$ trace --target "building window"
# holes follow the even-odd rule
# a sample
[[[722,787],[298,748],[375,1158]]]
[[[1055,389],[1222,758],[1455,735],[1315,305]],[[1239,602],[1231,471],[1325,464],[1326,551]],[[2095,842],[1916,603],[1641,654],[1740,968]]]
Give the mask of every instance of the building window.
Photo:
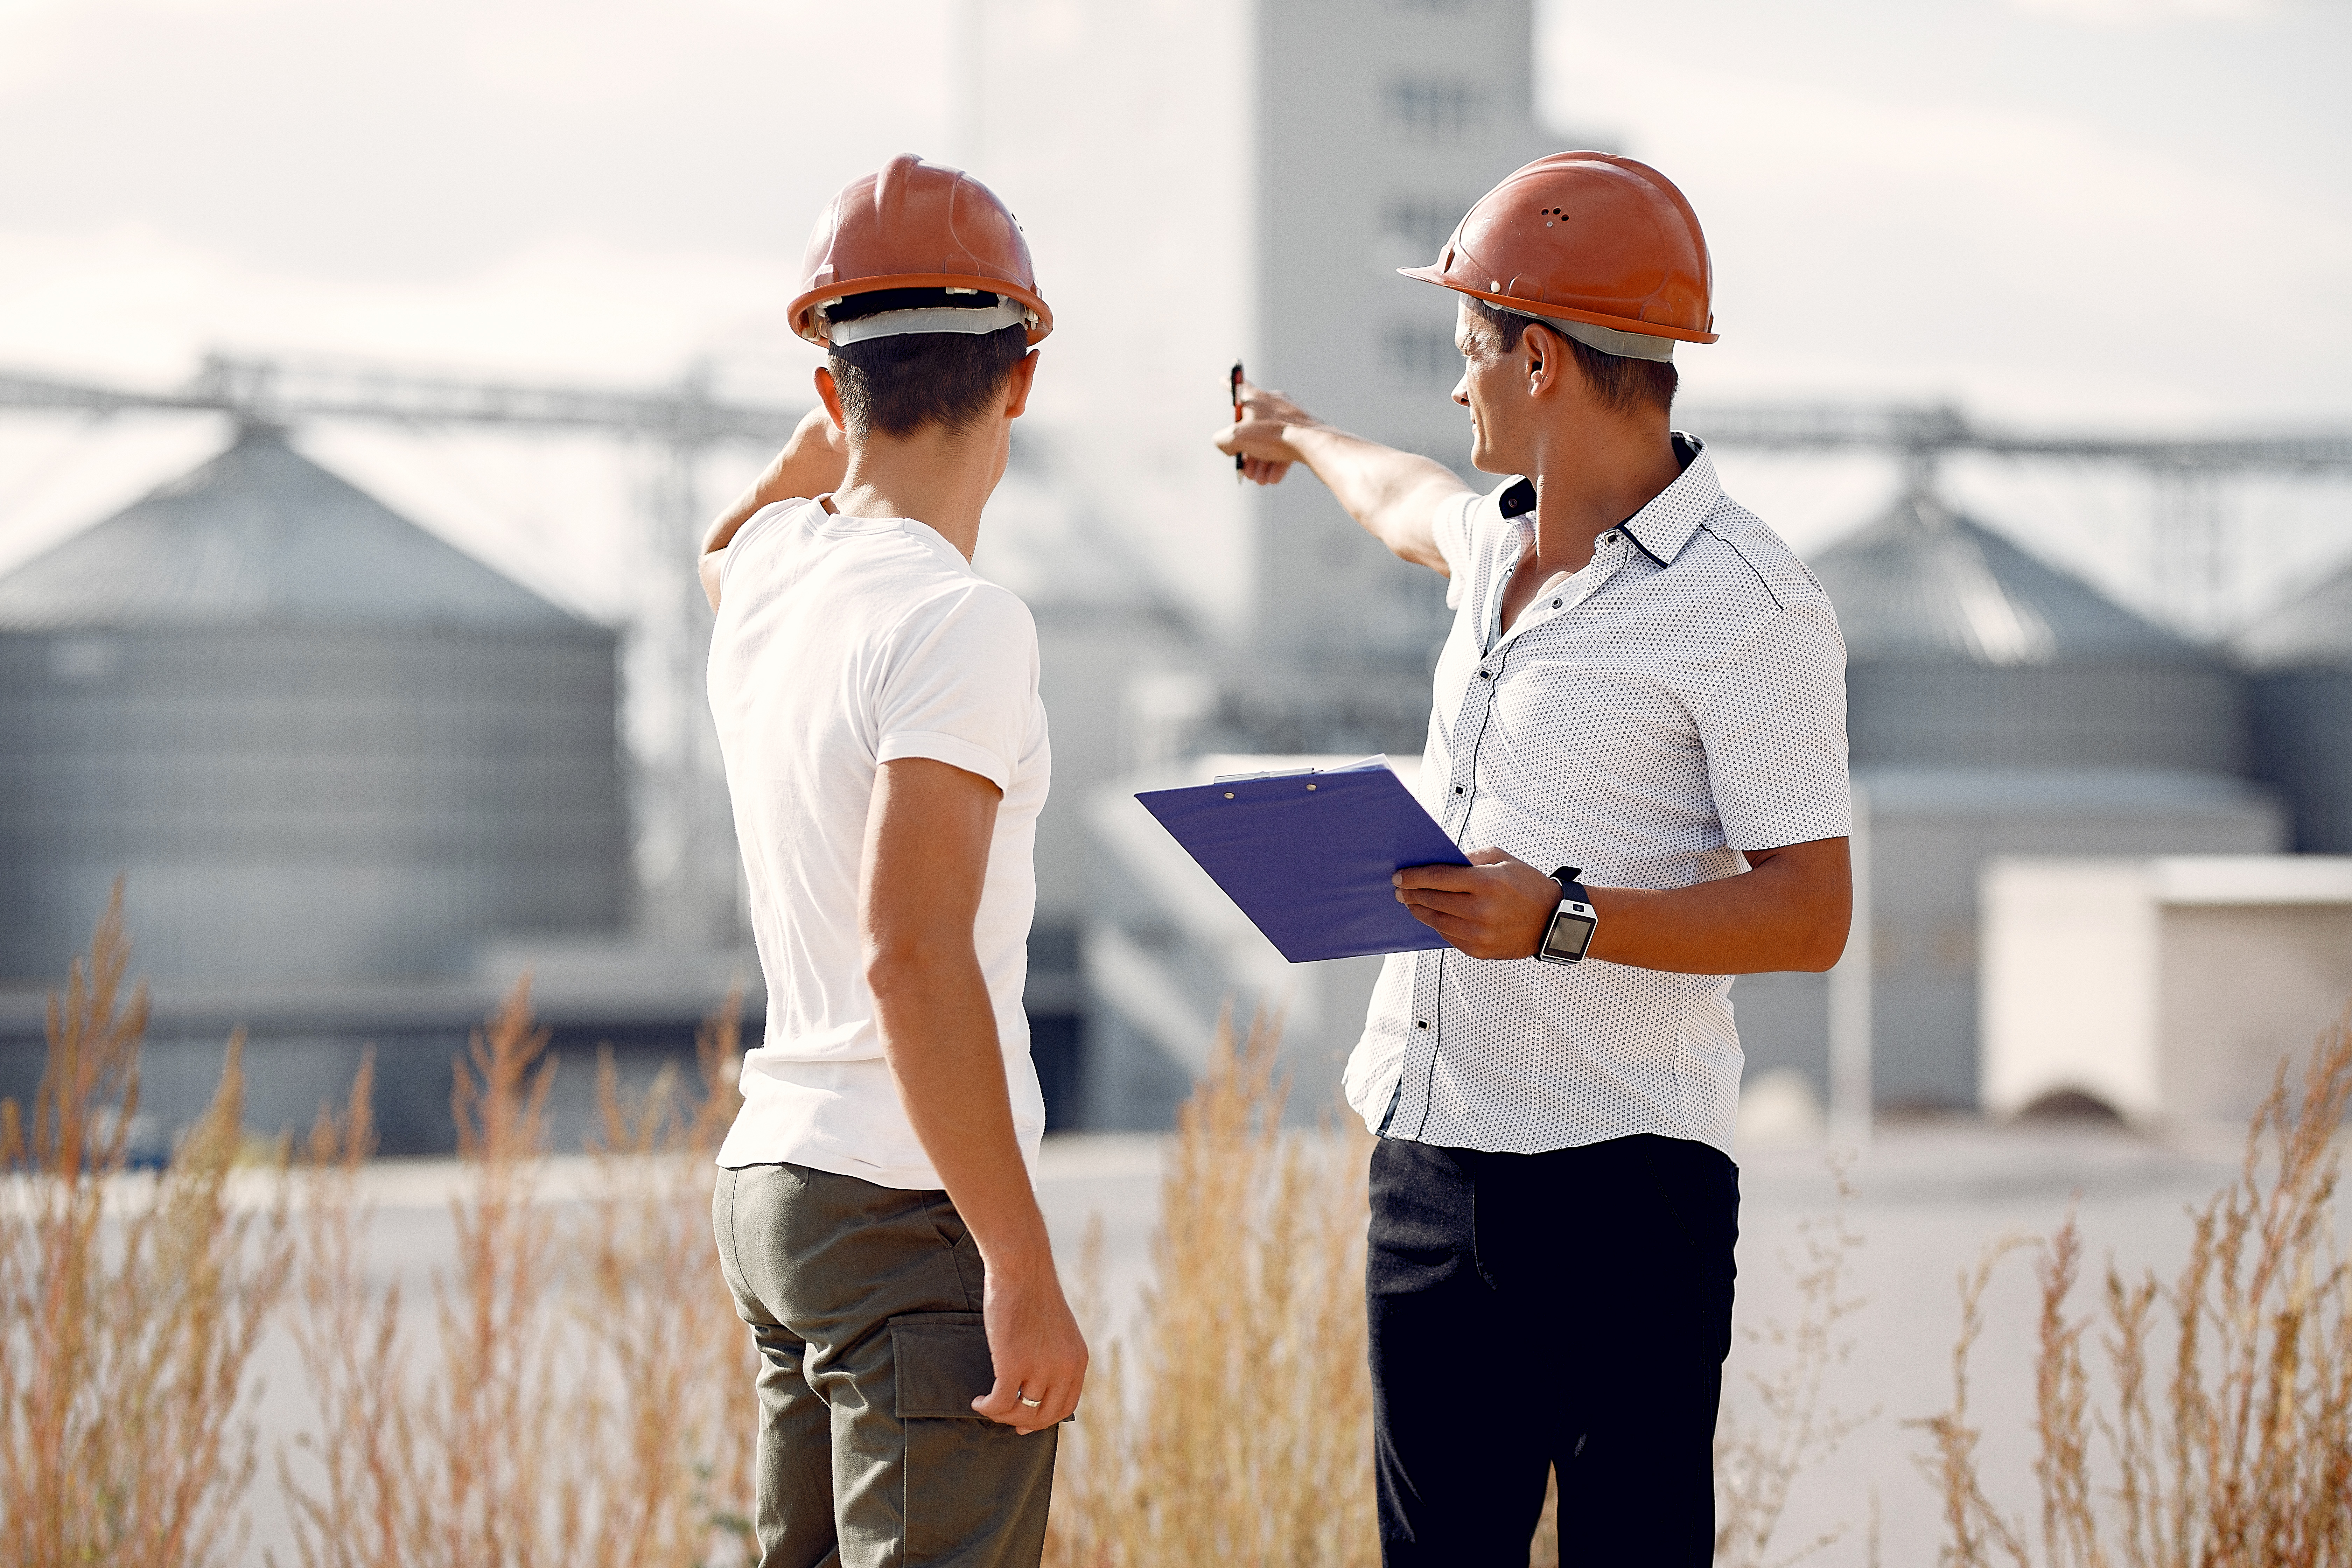
[[[1399,390],[1416,393],[1450,392],[1462,374],[1462,357],[1456,346],[1451,324],[1412,324],[1391,325],[1382,336],[1382,367],[1391,384]]]
[[[1394,196],[1384,204],[1381,218],[1381,237],[1386,248],[1412,258],[1398,265],[1427,265],[1434,262],[1458,223],[1472,204],[1468,201]]]
[[[1485,136],[1490,101],[1486,89],[1472,79],[1413,76],[1393,79],[1382,89],[1382,117],[1389,134],[1395,139],[1430,145],[1454,145]]]

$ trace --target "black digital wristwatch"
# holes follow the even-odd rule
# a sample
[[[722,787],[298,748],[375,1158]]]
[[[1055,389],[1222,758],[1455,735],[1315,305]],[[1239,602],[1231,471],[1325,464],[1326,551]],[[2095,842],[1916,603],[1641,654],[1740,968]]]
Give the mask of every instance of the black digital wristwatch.
[[[1551,873],[1561,892],[1561,900],[1548,922],[1534,956],[1540,962],[1571,965],[1582,961],[1598,924],[1598,916],[1580,880],[1580,868],[1564,866]]]

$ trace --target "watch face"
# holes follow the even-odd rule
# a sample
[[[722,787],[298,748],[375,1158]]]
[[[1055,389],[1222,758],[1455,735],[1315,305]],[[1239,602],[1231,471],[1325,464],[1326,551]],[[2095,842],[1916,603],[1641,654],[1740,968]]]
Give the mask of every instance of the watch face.
[[[1563,908],[1556,913],[1547,931],[1542,956],[1556,962],[1576,962],[1581,959],[1597,925],[1597,918],[1589,914],[1580,914]]]

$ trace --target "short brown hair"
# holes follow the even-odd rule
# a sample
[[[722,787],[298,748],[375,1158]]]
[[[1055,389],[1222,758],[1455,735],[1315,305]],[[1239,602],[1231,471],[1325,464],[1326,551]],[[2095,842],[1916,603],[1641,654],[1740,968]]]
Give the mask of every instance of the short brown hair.
[[[1475,315],[1496,329],[1504,353],[1516,352],[1528,326],[1543,324],[1567,343],[1597,400],[1605,408],[1619,414],[1633,414],[1647,409],[1669,413],[1678,386],[1678,372],[1671,363],[1610,355],[1575,340],[1549,321],[1499,308],[1474,296],[1465,296]]]
[[[840,395],[847,430],[861,438],[870,433],[903,437],[937,424],[956,434],[982,424],[992,411],[1013,368],[1027,353],[1027,331],[1017,323],[989,333],[920,332],[873,338],[829,348],[830,364]],[[890,309],[934,308],[953,303],[940,289],[883,290],[843,300],[829,313],[830,319],[848,320]]]

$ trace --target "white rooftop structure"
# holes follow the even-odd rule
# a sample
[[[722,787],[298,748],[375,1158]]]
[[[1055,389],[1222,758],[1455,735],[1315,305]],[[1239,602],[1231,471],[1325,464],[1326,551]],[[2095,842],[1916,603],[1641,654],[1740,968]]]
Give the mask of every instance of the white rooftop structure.
[[[2011,1115],[2060,1094],[2087,1095],[2137,1123],[2163,1126],[2241,1125],[2269,1089],[2281,1058],[2299,1058],[2352,996],[2352,858],[2279,855],[2089,858],[2002,858],[1989,862],[1982,875],[1983,1100],[1989,1111]]]

